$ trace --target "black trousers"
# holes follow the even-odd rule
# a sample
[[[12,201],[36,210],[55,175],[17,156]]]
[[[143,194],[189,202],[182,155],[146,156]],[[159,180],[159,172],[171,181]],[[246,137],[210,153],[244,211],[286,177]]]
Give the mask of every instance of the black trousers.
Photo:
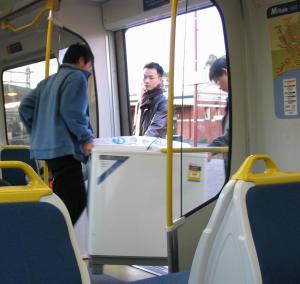
[[[46,160],[49,169],[52,173],[53,179],[53,189],[54,193],[58,195],[62,200],[65,204],[69,212],[73,225],[74,225],[79,218],[84,209],[86,205],[87,199],[87,195],[83,175],[81,162],[75,159],[70,154],[69,156],[65,156],[48,160]]]

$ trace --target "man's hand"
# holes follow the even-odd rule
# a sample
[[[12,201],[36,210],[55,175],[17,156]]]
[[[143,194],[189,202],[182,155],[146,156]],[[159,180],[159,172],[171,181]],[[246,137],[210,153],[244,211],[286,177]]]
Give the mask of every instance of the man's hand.
[[[210,162],[213,157],[213,153],[209,152],[207,158],[207,162]]]
[[[142,84],[140,96],[140,100],[142,98],[145,92],[147,92],[147,89],[145,85],[143,84]]]
[[[94,144],[92,143],[87,143],[83,145],[83,152],[85,157],[86,155],[86,157],[90,155],[93,147],[94,147]]]

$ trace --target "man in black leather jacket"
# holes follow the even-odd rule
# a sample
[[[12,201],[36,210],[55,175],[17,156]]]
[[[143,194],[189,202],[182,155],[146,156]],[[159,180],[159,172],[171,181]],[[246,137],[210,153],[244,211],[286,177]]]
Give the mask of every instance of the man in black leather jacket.
[[[162,84],[163,82],[163,69],[158,63],[152,62],[144,65],[144,73],[143,86],[141,94],[141,98],[138,108],[140,113],[137,117],[135,132],[137,134],[140,136],[145,136],[158,137],[165,138],[167,129],[167,98],[163,94]]]

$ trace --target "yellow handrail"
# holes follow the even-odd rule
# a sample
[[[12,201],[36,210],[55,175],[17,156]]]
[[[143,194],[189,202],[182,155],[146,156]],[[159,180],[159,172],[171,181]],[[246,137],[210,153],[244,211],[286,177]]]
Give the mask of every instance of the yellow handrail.
[[[26,145],[0,145],[0,149],[30,149],[30,146]],[[44,179],[45,179],[45,175],[47,175],[47,180],[46,179],[45,182],[46,184],[49,185],[49,182],[47,182],[46,181],[48,181],[48,168],[45,169],[44,167]],[[40,174],[40,171],[39,172]]]
[[[45,69],[45,77],[47,78],[49,75],[49,70],[50,64],[49,66],[51,54],[52,37],[53,29],[53,23],[52,16],[54,5],[54,0],[48,0],[47,3],[47,4],[49,11],[48,23],[47,36],[46,48],[45,57],[45,64],[46,62]]]
[[[0,149],[30,149],[30,146],[26,145],[0,145]]]
[[[19,32],[32,27],[41,19],[46,12],[54,9],[56,5],[58,0],[47,0],[46,4],[38,13],[30,23],[17,27],[13,24],[6,20],[1,21],[0,25],[1,29],[9,29],[14,32]]]
[[[40,178],[30,166],[23,162],[19,161],[0,161],[0,168],[16,168],[20,169],[24,171],[29,180],[28,184],[24,186],[5,186],[1,187],[0,194],[0,203],[11,202],[21,202],[38,201],[43,196],[52,194],[51,190]]]
[[[30,149],[30,146],[26,145],[0,145],[0,149]],[[44,175],[44,182],[47,184],[45,185],[49,185],[49,175],[48,168],[46,162],[44,162],[44,171],[43,169]]]
[[[247,158],[243,163],[236,173],[230,178],[233,180],[241,180],[255,183],[256,184],[274,184],[279,183],[296,182],[300,182],[300,172],[283,172],[279,169],[270,156],[263,154],[255,154],[257,155],[252,155]],[[265,164],[265,170],[262,172],[253,172],[252,170],[254,163],[259,160],[263,161]]]
[[[45,13],[49,10],[47,6],[43,8],[42,9],[34,18],[31,22],[22,26],[18,27],[17,27],[6,20],[1,21],[1,29],[9,29],[14,32],[19,32],[29,28],[35,25],[42,17]]]
[[[170,51],[169,74],[168,79],[169,83],[168,88],[168,105],[167,128],[167,139],[166,172],[166,219],[167,227],[171,227],[173,225],[172,190],[172,175],[173,153],[172,149],[173,145],[172,141],[173,139],[173,115],[174,111],[173,107],[174,91],[174,73],[175,51],[175,42],[176,22],[177,8],[178,4],[178,0],[172,0],[171,9],[171,24],[170,47]]]
[[[50,64],[51,50],[52,40],[53,28],[53,24],[52,15],[55,3],[55,0],[47,0],[47,2],[46,6],[49,11],[48,23],[47,38],[46,48],[45,55],[45,77],[46,79],[49,75]],[[44,162],[44,180],[47,185],[49,185],[49,174],[48,167],[46,162]]]
[[[228,153],[229,149],[229,147],[204,147],[200,148],[194,147],[190,147],[192,148],[173,148],[172,151],[174,153]],[[167,153],[167,148],[162,148],[161,151],[163,153]]]

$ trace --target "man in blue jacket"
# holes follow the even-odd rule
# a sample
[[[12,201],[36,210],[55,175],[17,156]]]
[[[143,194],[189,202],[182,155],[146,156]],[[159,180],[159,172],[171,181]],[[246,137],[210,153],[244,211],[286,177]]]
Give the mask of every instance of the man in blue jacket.
[[[86,203],[86,193],[81,162],[86,160],[92,149],[94,137],[89,123],[88,102],[88,92],[87,81],[90,74],[89,70],[92,66],[94,57],[90,49],[85,44],[74,44],[69,47],[64,57],[63,62],[57,73],[40,82],[37,87],[22,99],[19,109],[20,116],[30,135],[31,141],[31,158],[41,160],[46,160],[49,169],[52,173],[53,179],[53,191],[62,199],[69,211],[73,224],[75,224],[85,207]]]

